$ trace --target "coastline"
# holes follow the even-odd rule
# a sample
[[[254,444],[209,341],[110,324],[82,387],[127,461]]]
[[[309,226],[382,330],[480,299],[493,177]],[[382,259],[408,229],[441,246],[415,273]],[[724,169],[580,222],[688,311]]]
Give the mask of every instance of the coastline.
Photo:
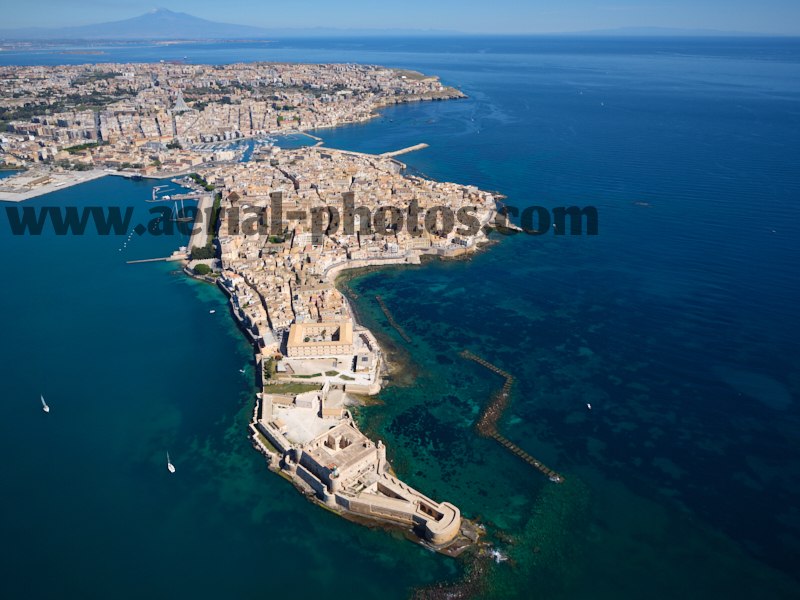
[[[283,456],[273,433],[265,428],[261,421],[263,416],[266,391],[269,386],[264,387],[262,379],[262,356],[256,352],[256,385],[265,391],[256,394],[253,417],[249,426],[254,447],[266,457],[269,470],[278,473],[293,484],[309,501],[351,521],[369,527],[401,532],[405,538],[430,549],[456,558],[469,548],[477,548],[479,555],[483,547],[479,539],[486,532],[483,526],[462,517],[460,534],[454,539],[442,544],[431,543],[403,524],[371,514],[367,516],[353,512],[332,502],[324,493],[322,499],[317,491],[292,474],[295,469],[301,468],[299,458],[294,465],[292,459],[287,460],[293,449],[283,448]],[[420,262],[409,263],[404,261],[376,264],[372,261],[362,261],[367,264],[339,266],[326,277],[342,292],[355,325],[366,329],[376,340],[380,348],[381,364],[378,368],[380,373],[380,385],[365,398],[371,398],[387,384],[398,385],[397,376],[406,377],[413,381],[413,370],[410,359],[404,361],[397,358],[404,349],[394,344],[382,330],[377,334],[371,329],[365,327],[351,299],[343,289],[347,281],[365,273],[408,264],[419,266]],[[234,312],[232,295],[229,303],[235,319],[258,351],[257,341]],[[356,405],[368,403],[361,400],[356,393]],[[348,418],[354,422],[352,411],[347,410]],[[393,473],[391,466],[387,464],[389,472]]]
[[[416,370],[407,349],[393,340],[389,333],[382,328],[378,328],[376,332],[371,330],[382,350],[383,364],[381,383],[381,389],[390,386],[399,386],[404,387],[412,384],[416,376]],[[394,265],[379,265],[355,267],[351,269],[342,269],[335,278],[334,284],[339,291],[347,301],[354,321],[365,327],[362,316],[356,307],[356,301],[359,297],[349,286],[350,281],[361,276],[391,268],[399,268],[404,265],[396,264]]]

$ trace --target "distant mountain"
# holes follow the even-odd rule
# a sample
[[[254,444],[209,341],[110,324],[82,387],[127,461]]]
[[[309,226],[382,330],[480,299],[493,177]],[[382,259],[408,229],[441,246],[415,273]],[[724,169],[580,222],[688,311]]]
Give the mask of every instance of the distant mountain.
[[[267,37],[267,30],[257,27],[245,26],[213,22],[186,14],[163,9],[157,9],[143,15],[125,20],[83,26],[52,28],[0,29],[0,39],[19,40],[136,40],[219,39],[247,39]]]

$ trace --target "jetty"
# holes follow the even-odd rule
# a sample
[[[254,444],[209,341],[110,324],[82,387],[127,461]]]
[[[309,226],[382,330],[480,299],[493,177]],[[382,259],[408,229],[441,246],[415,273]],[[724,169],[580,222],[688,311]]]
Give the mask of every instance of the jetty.
[[[159,257],[143,259],[130,260],[126,261],[126,264],[138,264],[160,262],[173,262],[182,261],[187,259],[187,253],[176,250],[172,255],[165,257]]]
[[[285,133],[292,135],[297,135],[307,137],[319,143],[324,142],[323,138],[314,135],[307,131],[295,129],[296,130],[291,130]]]
[[[413,152],[424,149],[430,146],[426,143],[422,143],[394,151],[383,153],[379,156],[386,158],[390,158]]]
[[[389,310],[382,298],[378,295],[376,295],[375,298],[390,324],[406,342],[411,343],[412,339],[405,331],[395,320],[392,314]]]
[[[529,464],[556,483],[562,483],[564,480],[563,476],[553,470],[498,432],[497,425],[510,400],[510,392],[515,380],[512,375],[500,368],[468,350],[464,350],[459,354],[462,358],[473,361],[481,365],[504,378],[505,382],[501,390],[493,395],[476,423],[476,429],[480,435],[494,439],[512,453]]]
[[[126,261],[126,264],[138,264],[158,262],[163,262],[168,261],[170,257],[158,257],[154,258],[142,259],[132,260]]]

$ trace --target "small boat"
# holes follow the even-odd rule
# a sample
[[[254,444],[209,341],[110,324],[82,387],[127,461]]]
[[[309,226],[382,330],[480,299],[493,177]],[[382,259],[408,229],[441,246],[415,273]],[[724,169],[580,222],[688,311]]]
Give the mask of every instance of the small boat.
[[[50,409],[45,400],[43,396],[44,395],[41,395],[41,399],[42,407],[43,412],[48,413],[50,412]]]
[[[175,467],[171,462],[170,457],[168,451],[167,454],[167,468],[170,473],[175,473],[176,471]]]
[[[245,370],[243,369],[239,369],[239,372],[243,374],[245,373]]]
[[[213,309],[209,311],[209,314],[215,314],[216,311]]]
[[[587,403],[586,406],[588,410],[592,410],[592,407],[590,403]]]

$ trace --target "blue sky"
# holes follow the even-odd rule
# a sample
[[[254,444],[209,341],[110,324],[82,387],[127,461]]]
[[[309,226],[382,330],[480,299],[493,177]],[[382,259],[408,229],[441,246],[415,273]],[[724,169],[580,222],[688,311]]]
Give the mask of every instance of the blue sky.
[[[137,0],[31,0],[23,3],[4,0],[2,28],[77,25],[129,18],[159,7],[190,14],[215,21],[271,27],[305,27],[326,26],[346,28],[427,28],[490,33],[551,33],[634,26],[697,28],[784,34],[800,34],[800,0],[490,0],[403,0],[399,2],[384,2],[380,0],[231,0],[165,0],[160,4]]]

